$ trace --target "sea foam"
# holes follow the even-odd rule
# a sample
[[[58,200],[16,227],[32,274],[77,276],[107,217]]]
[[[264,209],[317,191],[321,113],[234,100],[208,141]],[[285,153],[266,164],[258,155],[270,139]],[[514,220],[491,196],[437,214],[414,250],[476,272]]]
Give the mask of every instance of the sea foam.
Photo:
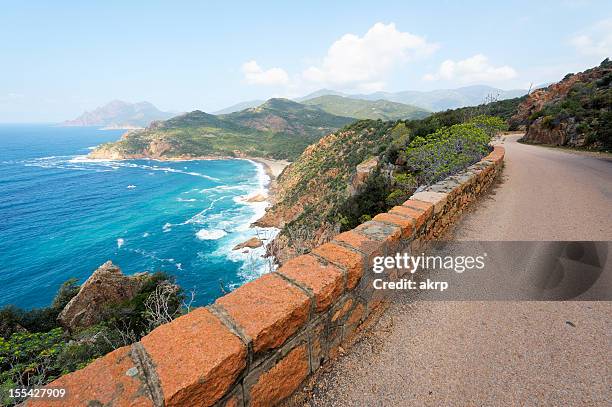
[[[201,229],[196,233],[196,237],[201,240],[217,240],[227,235],[227,233],[223,230],[217,229],[209,230],[205,229]]]

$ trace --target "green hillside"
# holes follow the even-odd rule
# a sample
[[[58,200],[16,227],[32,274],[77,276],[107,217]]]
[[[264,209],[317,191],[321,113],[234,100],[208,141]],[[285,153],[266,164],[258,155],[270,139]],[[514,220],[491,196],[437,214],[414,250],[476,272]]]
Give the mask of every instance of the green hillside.
[[[119,141],[101,145],[89,155],[94,158],[109,158],[113,159],[132,158],[184,158],[210,156],[258,156],[292,160],[298,157],[304,149],[324,136],[353,121],[355,119],[330,114],[314,106],[308,106],[285,99],[271,99],[260,106],[224,115],[212,115],[197,110],[165,121],[155,122],[145,129],[126,133]]]
[[[336,95],[325,95],[302,101],[301,103],[308,105],[316,106],[327,112],[332,114],[360,119],[364,119],[399,120],[424,118],[431,113],[427,110],[414,106],[386,100],[367,100],[350,98]]]

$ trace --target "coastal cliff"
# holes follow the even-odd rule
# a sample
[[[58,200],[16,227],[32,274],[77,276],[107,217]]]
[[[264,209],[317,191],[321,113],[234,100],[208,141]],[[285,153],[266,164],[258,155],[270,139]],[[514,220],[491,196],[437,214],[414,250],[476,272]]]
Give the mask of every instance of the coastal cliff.
[[[381,147],[387,144],[391,136],[388,131],[395,123],[369,120],[363,120],[325,137],[315,144],[307,148],[297,161],[287,167],[277,180],[274,190],[274,204],[255,225],[266,227],[272,226],[282,229],[281,234],[268,249],[280,262],[308,251],[313,247],[324,242],[339,231],[340,214],[337,204],[350,198],[352,189],[354,194],[364,185],[370,174],[376,170],[377,165],[370,166],[367,171],[358,171],[358,165],[381,153]]]
[[[298,159],[284,170],[277,180],[273,205],[255,225],[267,227],[273,226],[282,230],[267,248],[268,253],[282,264],[293,257],[310,252],[315,247],[328,241],[339,232],[353,228],[396,205],[401,205],[417,188],[429,185],[470,165],[488,153],[490,137],[507,127],[502,118],[479,115],[480,109],[462,110],[435,114],[423,120],[396,121],[366,120],[359,121],[323,138],[319,142],[308,147]]]

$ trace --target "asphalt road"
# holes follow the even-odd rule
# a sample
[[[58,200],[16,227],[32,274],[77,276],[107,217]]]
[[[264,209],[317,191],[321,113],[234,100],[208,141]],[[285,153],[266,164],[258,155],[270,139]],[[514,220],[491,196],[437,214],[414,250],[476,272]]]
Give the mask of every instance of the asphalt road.
[[[528,406],[535,405],[612,406],[612,302],[395,301],[372,329],[341,357],[325,367],[297,394],[288,401],[287,405],[330,406]],[[503,143],[506,148],[506,165],[500,181],[486,197],[464,216],[450,236],[458,240],[612,240],[612,163],[604,157],[516,143],[518,136],[508,136]]]

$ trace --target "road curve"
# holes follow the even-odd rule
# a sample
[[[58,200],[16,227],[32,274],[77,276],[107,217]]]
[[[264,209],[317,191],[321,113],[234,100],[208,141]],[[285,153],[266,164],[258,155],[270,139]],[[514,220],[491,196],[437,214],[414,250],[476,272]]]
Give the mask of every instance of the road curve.
[[[346,354],[330,364],[314,377],[303,390],[289,400],[286,405],[313,406],[461,406],[558,405],[589,406],[610,405],[612,398],[612,302],[463,302],[417,301],[394,303],[381,319]],[[459,240],[612,240],[612,163],[604,157],[517,143],[518,136],[508,136],[503,142],[506,149],[505,168],[500,181],[493,191],[464,216],[450,236]]]
[[[505,165],[502,182],[489,197],[476,206],[475,211],[464,218],[457,228],[455,238],[462,240],[612,240],[612,161],[609,157],[518,143],[518,134],[505,138],[502,145],[506,148]]]

